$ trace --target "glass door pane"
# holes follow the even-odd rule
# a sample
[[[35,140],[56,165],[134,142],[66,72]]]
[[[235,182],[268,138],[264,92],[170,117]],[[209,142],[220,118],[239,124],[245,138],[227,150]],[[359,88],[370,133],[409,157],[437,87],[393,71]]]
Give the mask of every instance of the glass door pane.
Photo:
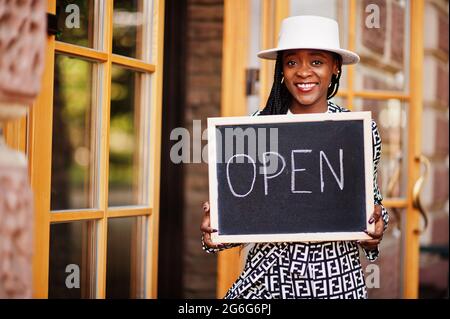
[[[378,100],[360,99],[358,98],[354,100],[354,111],[372,111],[372,117],[377,124],[382,141],[382,151],[381,160],[379,164],[378,179],[378,183],[383,195],[384,199],[393,198],[405,197],[407,190],[407,145],[408,141],[407,136],[407,119],[408,105],[398,100],[393,99],[385,100]]]
[[[93,169],[95,165],[95,126],[93,122],[95,106],[94,99],[93,77],[94,63],[80,59],[58,54],[55,57],[53,112],[52,157],[51,202],[51,210],[58,210],[94,208],[94,174]]]
[[[143,193],[144,150],[142,130],[141,130],[144,119],[141,100],[141,94],[142,74],[114,65],[112,69],[111,96],[110,127],[109,181],[109,193],[108,200],[109,206],[141,205],[146,203]]]
[[[144,247],[143,243],[145,239],[143,224],[145,217],[126,217],[124,218],[110,218],[108,221],[107,261],[106,286],[106,298],[112,299],[121,298],[144,298]]]
[[[95,229],[93,221],[78,221],[76,222],[52,224],[50,228],[49,277],[48,298],[93,298],[95,294],[95,243]]]
[[[57,26],[59,32],[56,37],[56,40],[76,45],[94,48],[94,10],[95,0],[56,0]]]
[[[148,34],[151,29],[150,16],[148,13],[147,8],[152,6],[153,1],[147,0],[114,0],[113,34],[113,53],[116,54],[138,59],[147,60],[143,57],[148,54],[144,50],[145,34]]]
[[[356,39],[356,50],[361,58],[361,62],[356,65],[355,76],[355,91],[370,90],[401,91],[408,92],[408,82],[409,51],[408,49],[409,43],[408,39],[409,35],[409,1],[399,1],[395,0],[379,1],[365,0],[363,1],[356,1],[357,8]]]

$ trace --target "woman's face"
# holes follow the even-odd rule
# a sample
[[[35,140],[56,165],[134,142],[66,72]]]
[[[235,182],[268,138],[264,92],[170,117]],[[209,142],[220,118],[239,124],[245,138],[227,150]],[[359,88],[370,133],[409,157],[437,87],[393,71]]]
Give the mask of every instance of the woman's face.
[[[325,112],[327,107],[327,91],[333,74],[337,74],[338,70],[338,64],[332,53],[325,51],[309,49],[301,49],[297,50],[288,50],[283,52],[283,68],[284,82],[288,90],[291,94],[293,98],[290,110],[294,113],[314,113]]]

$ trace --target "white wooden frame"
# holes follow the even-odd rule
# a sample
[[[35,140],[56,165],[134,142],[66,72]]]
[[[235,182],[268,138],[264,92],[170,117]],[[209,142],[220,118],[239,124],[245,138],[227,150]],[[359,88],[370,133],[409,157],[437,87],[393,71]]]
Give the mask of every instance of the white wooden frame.
[[[280,242],[313,241],[356,240],[371,239],[365,232],[336,232],[314,233],[302,233],[239,235],[220,235],[220,226],[218,223],[218,186],[216,165],[217,161],[216,142],[217,127],[227,125],[265,124],[333,121],[363,120],[364,148],[365,183],[366,193],[366,230],[374,232],[374,224],[368,223],[374,209],[373,172],[371,112],[348,112],[344,113],[325,113],[294,115],[249,116],[243,117],[226,117],[208,118],[208,155],[209,177],[209,195],[210,207],[211,227],[219,232],[211,234],[213,243],[236,243],[259,242]]]

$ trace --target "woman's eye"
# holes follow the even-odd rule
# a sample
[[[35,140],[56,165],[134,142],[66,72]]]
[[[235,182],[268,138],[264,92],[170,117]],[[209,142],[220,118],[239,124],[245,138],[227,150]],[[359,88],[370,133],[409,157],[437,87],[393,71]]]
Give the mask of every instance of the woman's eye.
[[[286,63],[288,64],[286,65],[291,66],[295,65],[295,61],[291,60]]]
[[[311,63],[314,65],[321,65],[322,63],[322,62],[318,60],[315,60]]]

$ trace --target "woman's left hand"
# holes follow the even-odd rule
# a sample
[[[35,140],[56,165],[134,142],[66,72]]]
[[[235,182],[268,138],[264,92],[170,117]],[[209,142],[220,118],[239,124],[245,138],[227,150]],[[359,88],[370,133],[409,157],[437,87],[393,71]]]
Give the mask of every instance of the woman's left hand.
[[[375,204],[374,211],[370,219],[369,220],[369,224],[375,223],[375,228],[374,232],[372,232],[366,231],[367,234],[372,237],[372,239],[359,241],[359,243],[364,249],[368,250],[372,250],[376,249],[378,245],[381,241],[383,236],[384,226],[384,222],[382,218],[381,217],[382,213],[382,209],[380,205]]]

